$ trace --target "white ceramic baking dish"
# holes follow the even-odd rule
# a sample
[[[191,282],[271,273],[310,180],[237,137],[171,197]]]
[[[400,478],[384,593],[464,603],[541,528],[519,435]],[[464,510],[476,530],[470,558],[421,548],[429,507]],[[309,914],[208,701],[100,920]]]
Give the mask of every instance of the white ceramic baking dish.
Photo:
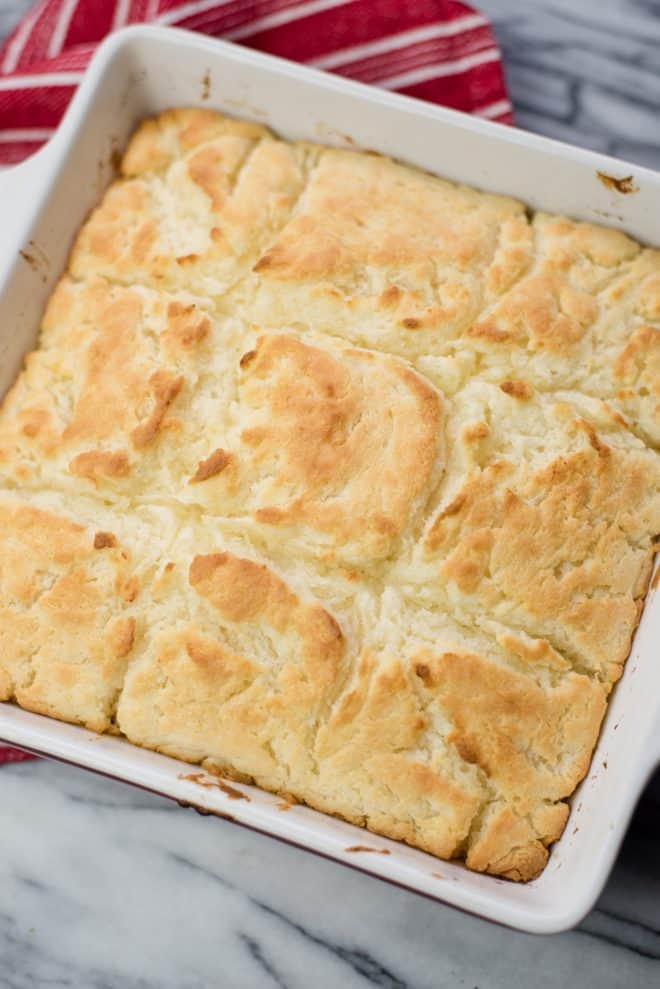
[[[531,206],[617,226],[646,242],[660,244],[660,175],[522,132],[361,85],[181,31],[136,27],[114,34],[98,51],[58,132],[46,148],[22,166],[0,174],[0,395],[15,377],[25,352],[33,345],[43,305],[65,263],[73,235],[113,175],[117,153],[140,117],[174,105],[209,105],[229,113],[266,122],[283,136],[372,148],[478,188],[518,196]],[[531,932],[555,932],[573,926],[592,907],[606,879],[635,804],[649,774],[660,761],[660,595],[652,590],[623,678],[615,691],[589,774],[574,797],[569,822],[541,877],[524,886],[477,874],[299,806],[287,809],[278,798],[246,786],[223,788],[189,766],[110,737],[103,737],[0,703],[0,738],[19,746],[125,780],[243,824],[487,918]],[[618,178],[632,175],[635,192],[624,195],[598,177],[598,172]]]

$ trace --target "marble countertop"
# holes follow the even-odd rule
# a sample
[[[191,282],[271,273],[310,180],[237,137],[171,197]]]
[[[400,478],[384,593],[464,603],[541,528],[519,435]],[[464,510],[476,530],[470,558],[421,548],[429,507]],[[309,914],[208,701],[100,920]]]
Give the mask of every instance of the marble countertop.
[[[0,780],[0,984],[3,989],[40,989],[49,985],[77,989],[311,989],[437,989],[446,987],[470,989],[569,989],[577,985],[602,989],[633,989],[657,985],[660,977],[660,793],[650,789],[644,797],[600,904],[574,932],[543,938],[508,931],[212,817],[202,817],[167,800],[65,766],[36,762],[2,768]]]
[[[214,987],[313,989],[341,987],[516,989],[583,986],[604,989],[647,987],[660,983],[660,774],[650,783],[637,810],[615,868],[596,909],[572,932],[543,939],[511,932],[418,897],[219,820],[199,816],[168,801],[74,769],[43,761],[0,768],[0,989],[39,989],[50,986],[78,989],[210,989]],[[660,168],[660,0],[479,0],[493,21],[503,50],[518,125]],[[28,4],[25,0],[0,0],[0,38]]]

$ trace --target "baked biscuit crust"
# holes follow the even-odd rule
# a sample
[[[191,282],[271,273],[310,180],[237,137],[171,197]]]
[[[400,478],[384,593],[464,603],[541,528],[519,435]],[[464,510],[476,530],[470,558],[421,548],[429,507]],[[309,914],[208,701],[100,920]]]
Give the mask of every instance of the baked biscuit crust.
[[[233,410],[222,440],[227,449],[217,449],[198,464],[194,497],[220,515],[247,514],[266,540],[285,542],[328,566],[339,559],[361,568],[391,555],[421,511],[444,467],[444,410],[440,393],[404,363],[381,354],[288,335],[273,333],[263,336],[241,357]],[[212,479],[203,486],[199,480],[201,473]]]
[[[262,126],[198,109],[174,109],[142,124],[128,145],[120,175],[78,235],[70,262],[46,309],[39,342],[0,410],[0,699],[99,731],[120,732],[132,742],[261,786],[476,870],[524,882],[539,874],[566,822],[569,798],[589,767],[610,692],[623,669],[648,586],[660,523],[660,254],[611,229],[526,211],[522,203],[461,187],[380,156],[281,141]]]
[[[111,533],[95,533],[93,525],[80,524],[67,513],[50,511],[5,494],[0,497],[0,530],[3,534],[2,559],[0,566],[0,695],[3,700],[14,700],[26,709],[83,724],[98,732],[112,728],[114,709],[134,642],[136,622],[134,606],[139,589],[131,571],[131,557]]]

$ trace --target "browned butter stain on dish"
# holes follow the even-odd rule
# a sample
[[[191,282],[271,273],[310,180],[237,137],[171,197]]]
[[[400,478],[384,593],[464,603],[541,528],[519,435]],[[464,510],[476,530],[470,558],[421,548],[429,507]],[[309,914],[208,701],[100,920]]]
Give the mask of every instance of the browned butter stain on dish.
[[[287,811],[300,802],[290,793],[283,793],[278,796],[280,796],[280,801],[275,805],[279,811]]]
[[[653,590],[657,589],[660,584],[660,565],[656,571],[653,577],[652,581],[651,586]]]
[[[233,815],[216,810],[212,810],[190,802],[180,800],[176,800],[177,804],[184,809],[193,809],[194,811],[202,816],[213,816],[235,823],[236,819]]]
[[[40,276],[43,283],[47,283],[47,273],[49,272],[51,265],[48,255],[32,240],[29,240],[26,248],[19,250],[19,255],[29,266],[34,273]]]
[[[617,178],[600,171],[596,172],[599,181],[607,188],[613,190],[621,194],[626,195],[635,193],[639,191],[639,187],[635,184],[633,174],[622,178]]]
[[[204,101],[209,100],[211,83],[210,70],[206,69],[203,75],[202,80],[202,84],[201,99]]]
[[[20,255],[32,269],[33,271],[38,272],[39,268],[37,259],[27,250],[20,250],[19,253]]]
[[[245,100],[239,99],[227,99],[223,101],[227,107],[230,107],[240,112],[244,110],[250,115],[267,120],[269,116],[268,111],[264,108],[260,107]]]
[[[321,121],[315,126],[315,131],[320,140],[331,141],[335,139],[351,147],[357,147],[357,142],[352,136],[329,125]]]
[[[369,846],[361,845],[353,845],[355,846],[350,846],[344,849],[347,852],[353,853],[356,852],[362,852],[379,854],[384,855],[389,855],[390,851],[387,849],[377,849]]]
[[[594,209],[594,212],[598,215],[603,217],[608,220],[615,219],[623,222],[624,218],[623,214],[619,213],[612,212],[608,210],[598,209]]]
[[[244,800],[250,803],[250,797],[241,791],[218,778],[210,778],[202,773],[193,773],[189,774],[179,774],[178,779],[195,783],[200,786],[207,789],[220,789],[229,799],[236,800]]]
[[[104,193],[110,180],[119,174],[122,157],[121,146],[122,143],[118,137],[112,136],[109,143],[109,148],[103,152],[97,161],[96,172],[96,183],[99,197]]]

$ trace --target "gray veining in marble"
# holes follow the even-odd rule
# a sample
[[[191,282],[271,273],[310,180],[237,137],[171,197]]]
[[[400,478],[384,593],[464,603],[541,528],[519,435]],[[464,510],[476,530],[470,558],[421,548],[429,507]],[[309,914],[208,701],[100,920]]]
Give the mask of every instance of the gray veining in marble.
[[[660,0],[478,0],[478,5],[490,17],[503,53],[509,87],[516,113],[517,126],[660,169]]]
[[[72,769],[41,762],[3,768],[0,783],[0,987],[30,989],[34,986],[200,989],[208,987],[370,987],[433,989],[447,986],[485,989],[590,986],[606,989],[652,986],[660,976],[660,857],[656,836],[660,802],[647,793],[602,901],[576,932],[548,938],[517,934],[428,901],[211,817],[201,817],[168,801]]]
[[[574,986],[603,989],[645,989],[660,984],[660,775],[650,784],[638,808],[616,866],[596,910],[573,932],[545,939],[514,933],[427,901],[213,818],[202,818],[167,801],[70,768],[39,762],[0,768],[0,989],[216,989],[302,989],[327,987],[409,989],[570,989]],[[518,125],[660,168],[660,0],[480,0],[492,20],[504,54]],[[0,36],[8,31],[27,1],[0,0]]]

